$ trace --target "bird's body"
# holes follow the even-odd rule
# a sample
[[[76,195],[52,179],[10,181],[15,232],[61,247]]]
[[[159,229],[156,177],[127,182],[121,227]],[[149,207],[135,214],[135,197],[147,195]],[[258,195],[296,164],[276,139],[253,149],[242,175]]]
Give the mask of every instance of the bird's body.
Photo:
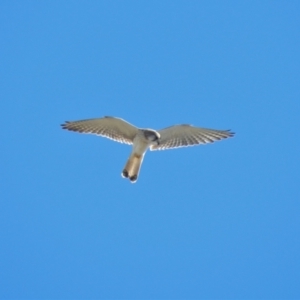
[[[132,151],[128,159],[121,175],[132,182],[136,182],[145,153],[150,147],[150,150],[161,150],[209,143],[226,138],[231,137],[235,134],[228,130],[217,130],[200,128],[185,124],[172,126],[158,131],[151,129],[141,129],[136,127],[122,119],[113,117],[106,117],[102,118],[92,119],[77,121],[63,123],[61,128],[82,133],[89,133],[103,136],[118,142],[132,145]]]
[[[135,182],[137,179],[142,162],[145,154],[149,147],[153,145],[158,145],[158,143],[160,136],[158,132],[154,130],[148,129],[139,129],[136,136],[133,141],[133,149],[121,175],[125,178],[129,178],[131,182]]]

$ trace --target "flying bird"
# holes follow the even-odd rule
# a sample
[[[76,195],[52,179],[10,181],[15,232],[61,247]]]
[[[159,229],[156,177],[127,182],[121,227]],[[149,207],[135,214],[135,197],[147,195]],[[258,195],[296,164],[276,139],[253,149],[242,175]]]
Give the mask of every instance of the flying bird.
[[[93,134],[105,137],[121,143],[132,145],[132,151],[121,174],[123,178],[127,178],[133,183],[137,181],[141,165],[146,151],[150,148],[151,151],[156,150],[163,150],[209,143],[231,137],[235,134],[229,130],[217,130],[195,127],[191,125],[184,124],[171,126],[160,130],[146,129],[136,127],[133,125],[120,118],[106,116],[102,118],[89,119],[76,121],[67,121],[61,125],[63,129],[83,133]]]

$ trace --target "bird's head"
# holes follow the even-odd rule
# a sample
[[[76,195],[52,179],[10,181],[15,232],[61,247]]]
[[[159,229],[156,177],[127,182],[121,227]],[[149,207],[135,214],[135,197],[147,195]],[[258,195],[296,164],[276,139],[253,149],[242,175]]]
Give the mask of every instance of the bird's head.
[[[154,142],[159,140],[160,139],[160,135],[157,131],[149,129],[144,129],[143,131],[145,138],[151,142]]]

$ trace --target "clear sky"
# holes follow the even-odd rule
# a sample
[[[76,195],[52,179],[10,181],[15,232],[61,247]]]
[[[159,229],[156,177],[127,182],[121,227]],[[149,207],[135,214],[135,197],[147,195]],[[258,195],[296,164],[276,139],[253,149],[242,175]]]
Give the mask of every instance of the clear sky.
[[[273,299],[300,299],[300,190],[299,186],[300,70],[300,1],[290,1],[22,1],[2,0],[0,4],[0,72],[1,155],[0,184],[0,299]],[[59,126],[65,121],[106,116],[120,116],[136,126],[157,129],[180,123],[216,129],[231,129],[237,134],[234,138],[208,145],[147,153],[137,183],[133,184],[119,176],[132,148],[100,137],[64,131]]]

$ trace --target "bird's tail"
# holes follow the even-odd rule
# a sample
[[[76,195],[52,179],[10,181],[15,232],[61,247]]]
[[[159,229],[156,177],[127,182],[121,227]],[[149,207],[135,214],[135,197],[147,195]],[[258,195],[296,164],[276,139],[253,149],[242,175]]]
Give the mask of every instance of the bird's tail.
[[[132,152],[129,158],[126,163],[126,164],[122,173],[122,177],[127,178],[133,183],[136,182],[139,174],[140,169],[143,159],[144,155],[139,155],[133,152]]]

